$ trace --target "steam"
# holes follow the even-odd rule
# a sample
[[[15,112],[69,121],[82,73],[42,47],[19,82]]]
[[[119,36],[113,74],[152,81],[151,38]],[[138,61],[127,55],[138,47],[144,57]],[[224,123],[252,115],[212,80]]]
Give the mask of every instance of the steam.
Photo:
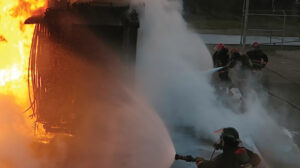
[[[127,70],[120,68],[123,65],[117,60],[113,60],[116,58],[113,54],[101,55],[108,52],[98,51],[98,56],[108,59],[95,66],[80,61],[74,63],[78,65],[83,73],[76,77],[80,79],[79,84],[82,88],[77,91],[80,95],[80,106],[78,110],[81,114],[82,118],[76,128],[76,132],[73,139],[67,143],[66,158],[61,167],[72,167],[76,168],[89,167],[109,167],[113,168],[118,167],[132,168],[147,167],[169,167],[172,163],[175,152],[172,142],[164,125],[157,114],[138,93],[135,89],[130,86],[123,74]],[[73,54],[72,59],[76,61]],[[100,50],[107,50],[105,47]]]
[[[246,114],[236,114],[230,108],[226,107],[220,102],[215,94],[215,90],[210,84],[210,78],[207,77],[207,73],[202,73],[212,67],[211,57],[199,35],[188,29],[181,15],[181,5],[179,1],[156,0],[152,0],[146,2],[141,19],[141,30],[139,36],[138,64],[139,84],[149,96],[170,130],[177,149],[183,149],[183,144],[186,149],[198,148],[206,142],[199,139],[205,139],[213,142],[217,137],[212,133],[217,129],[230,126],[237,128],[241,134],[241,138],[246,146],[262,155],[266,165],[273,167],[300,167],[299,157],[300,155],[299,149],[290,137],[284,133],[283,129],[268,115],[265,106],[267,100],[263,99],[264,95],[258,94],[250,88],[246,101]],[[198,144],[193,143],[189,144],[180,142],[181,141],[193,141],[181,133],[179,128],[185,129],[193,132],[199,140]],[[196,153],[199,155],[205,155],[204,151]]]
[[[95,45],[92,51],[96,52],[87,54],[91,59],[95,56],[99,57],[99,64],[92,64],[71,51],[55,48],[56,52],[61,54],[63,62],[74,67],[67,70],[72,76],[65,75],[61,72],[57,77],[68,79],[65,85],[72,84],[72,87],[76,88],[79,105],[76,109],[79,113],[80,119],[74,125],[76,132],[75,136],[71,137],[57,135],[49,145],[34,144],[35,148],[32,148],[33,139],[31,129],[25,122],[20,110],[9,97],[1,97],[0,107],[5,110],[0,111],[0,167],[27,168],[34,168],[45,167],[49,168],[72,167],[76,168],[89,167],[106,167],[113,168],[117,167],[132,168],[149,167],[166,168],[172,164],[175,151],[167,130],[159,117],[162,117],[171,132],[176,149],[181,149],[187,152],[196,148],[203,150],[194,152],[199,155],[204,155],[209,148],[201,147],[214,141],[217,137],[212,134],[216,129],[231,126],[236,127],[240,132],[242,141],[253,150],[260,153],[268,166],[292,168],[300,166],[299,159],[300,153],[298,148],[278,124],[267,115],[261,96],[254,91],[250,92],[246,104],[246,114],[236,114],[220,102],[215,94],[215,89],[209,84],[212,65],[211,57],[201,38],[189,29],[180,14],[182,9],[180,1],[154,0],[148,0],[141,12],[141,27],[139,37],[137,73],[140,85],[154,105],[154,109],[136,88],[132,87],[127,77],[126,68],[108,47],[103,44],[101,40],[95,38],[93,34],[84,32],[85,41]],[[200,142],[194,142],[193,137],[185,136],[179,129],[191,130]],[[63,106],[62,108],[70,109],[72,108]],[[156,115],[157,110],[160,116]]]

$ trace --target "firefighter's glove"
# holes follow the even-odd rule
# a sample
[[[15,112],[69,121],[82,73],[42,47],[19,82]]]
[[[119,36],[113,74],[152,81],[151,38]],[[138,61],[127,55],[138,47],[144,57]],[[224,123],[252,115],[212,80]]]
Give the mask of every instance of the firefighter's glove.
[[[222,145],[220,143],[216,143],[212,146],[217,150],[221,150],[222,149]]]
[[[196,158],[196,164],[198,168],[204,161],[204,159],[202,158]]]

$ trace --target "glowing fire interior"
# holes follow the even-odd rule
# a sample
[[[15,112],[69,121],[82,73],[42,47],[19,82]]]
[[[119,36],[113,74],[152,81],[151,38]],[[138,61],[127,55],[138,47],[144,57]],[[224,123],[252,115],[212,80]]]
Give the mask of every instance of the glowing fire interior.
[[[25,20],[32,15],[41,14],[46,6],[46,0],[0,0],[0,14],[1,12],[0,21],[1,21],[0,28],[0,51],[1,55],[0,68],[0,94],[9,95],[14,97],[17,104],[25,107],[30,105],[28,98],[28,86],[27,82],[28,66],[28,59],[30,52],[30,47],[34,29],[34,25],[24,25]]]

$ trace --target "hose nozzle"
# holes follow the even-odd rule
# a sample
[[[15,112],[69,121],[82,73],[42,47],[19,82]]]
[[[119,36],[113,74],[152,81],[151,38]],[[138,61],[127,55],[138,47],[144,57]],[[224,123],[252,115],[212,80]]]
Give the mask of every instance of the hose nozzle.
[[[185,155],[187,156],[176,154],[175,156],[175,160],[183,160],[187,162],[196,162],[197,160],[197,158],[195,158],[190,155]]]

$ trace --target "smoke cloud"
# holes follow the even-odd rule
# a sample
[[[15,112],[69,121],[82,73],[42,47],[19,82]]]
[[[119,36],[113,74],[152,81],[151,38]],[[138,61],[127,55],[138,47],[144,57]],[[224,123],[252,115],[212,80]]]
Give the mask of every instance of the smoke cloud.
[[[141,28],[139,34],[137,74],[141,91],[135,88],[128,70],[115,55],[111,49],[89,32],[78,32],[78,35],[85,35],[83,41],[96,46],[90,46],[93,52],[79,53],[55,46],[63,61],[72,67],[55,75],[66,80],[61,86],[67,88],[71,86],[75,88],[78,104],[77,109],[80,119],[75,121],[74,127],[76,130],[73,136],[58,135],[47,145],[34,142],[31,128],[25,122],[20,108],[16,106],[11,98],[2,96],[0,105],[1,109],[6,109],[0,112],[0,167],[25,168],[45,167],[49,168],[72,167],[76,168],[89,167],[122,167],[126,168],[153,167],[163,168],[168,167],[172,164],[175,151],[172,142],[174,141],[176,149],[188,153],[193,150],[198,149],[190,153],[206,156],[210,148],[202,147],[214,141],[217,137],[212,134],[217,129],[230,126],[236,127],[239,131],[244,144],[262,155],[267,165],[271,167],[283,167],[290,168],[299,167],[299,149],[276,122],[267,114],[267,110],[264,106],[265,101],[254,91],[249,94],[246,105],[246,114],[237,114],[220,102],[215,94],[215,90],[210,83],[210,76],[206,74],[212,66],[211,56],[200,37],[189,29],[180,14],[182,9],[180,2],[163,0],[148,0],[141,12]],[[98,56],[98,63],[87,61],[84,56],[92,58]],[[171,132],[172,140],[169,136],[168,132],[160,118],[164,120],[165,124]],[[191,131],[189,136],[181,132],[182,129]],[[154,107],[142,95],[148,95]],[[57,98],[70,93],[62,92]],[[61,108],[73,109],[62,104]],[[157,110],[160,116],[156,115]]]
[[[211,56],[205,45],[200,38],[199,35],[188,29],[181,15],[181,5],[179,1],[156,0],[152,0],[146,2],[142,17],[141,30],[139,37],[138,65],[139,83],[149,96],[170,130],[177,152],[182,152],[196,154],[202,156],[210,156],[207,153],[207,148],[198,146],[207,146],[207,142],[213,143],[218,137],[212,133],[219,128],[232,126],[238,129],[245,146],[261,154],[266,165],[272,167],[300,167],[300,162],[296,158],[300,156],[299,149],[290,137],[285,134],[283,130],[267,113],[268,109],[264,108],[267,100],[263,94],[258,94],[251,87],[245,102],[246,111],[245,114],[237,114],[230,108],[226,106],[220,101],[215,93],[215,89],[211,86],[209,76],[202,70],[209,70],[212,66]],[[184,132],[189,131],[191,136],[182,133],[182,128]]]
[[[27,167],[38,168],[40,164],[38,160],[34,156],[31,149],[31,145],[33,141],[33,138],[30,126],[24,119],[23,113],[21,113],[23,109],[15,104],[13,97],[1,95],[0,98],[0,106],[1,110],[0,115],[0,167],[7,168],[16,168]]]
[[[76,168],[89,167],[125,167],[129,168],[148,167],[169,167],[173,160],[174,153],[172,142],[164,125],[157,114],[145,100],[129,83],[127,77],[126,70],[116,56],[108,52],[102,50],[107,50],[105,47],[95,53],[102,59],[99,64],[94,65],[80,61],[74,63],[79,65],[81,73],[75,76],[79,79],[75,85],[80,86],[77,90],[80,97],[80,106],[78,112],[80,113],[81,119],[76,127],[76,132],[73,139],[67,143],[66,158],[61,167],[72,167]],[[71,59],[74,61],[74,54]],[[93,44],[100,45],[97,42]]]

